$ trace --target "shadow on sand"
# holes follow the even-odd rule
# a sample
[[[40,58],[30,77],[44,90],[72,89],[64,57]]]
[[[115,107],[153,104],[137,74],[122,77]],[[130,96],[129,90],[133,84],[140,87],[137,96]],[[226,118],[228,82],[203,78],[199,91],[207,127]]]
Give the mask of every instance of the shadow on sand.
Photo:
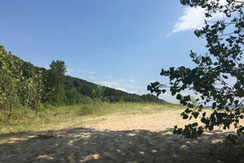
[[[172,134],[172,129],[159,132],[154,132],[146,130],[116,131],[105,130],[101,131],[88,128],[73,128],[71,129],[55,130],[44,132],[28,133],[16,133],[4,135],[0,135],[3,139],[0,144],[0,162],[6,163],[37,162],[89,162],[102,162],[106,163],[111,162],[161,162],[165,163],[186,162],[186,163],[193,162],[229,162],[224,158],[216,158],[215,156],[216,150],[223,148],[227,145],[219,140],[225,138],[225,134],[216,130],[214,135],[208,134],[196,140],[184,139]],[[236,162],[240,161],[240,158],[235,158],[235,160],[230,160],[228,161]]]

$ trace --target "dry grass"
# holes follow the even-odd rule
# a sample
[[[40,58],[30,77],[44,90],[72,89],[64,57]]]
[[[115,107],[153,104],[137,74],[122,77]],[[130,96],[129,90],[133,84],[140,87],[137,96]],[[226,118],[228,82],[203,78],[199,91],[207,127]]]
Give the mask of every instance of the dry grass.
[[[6,119],[2,114],[0,120],[0,133],[3,134],[19,133],[28,132],[44,131],[65,128],[73,127],[78,125],[87,124],[87,121],[93,121],[93,124],[96,120],[95,116],[96,117],[100,117],[99,121],[103,120],[102,116],[109,115],[113,115],[117,114],[122,115],[131,115],[150,114],[167,110],[173,110],[182,108],[178,105],[163,104],[147,103],[116,103],[112,104],[108,103],[104,103],[100,104],[82,105],[69,106],[65,106],[56,108],[52,108],[40,111],[36,117],[34,111],[22,109],[18,109],[14,110],[12,118],[10,120]],[[84,108],[88,110],[87,114],[83,113]]]

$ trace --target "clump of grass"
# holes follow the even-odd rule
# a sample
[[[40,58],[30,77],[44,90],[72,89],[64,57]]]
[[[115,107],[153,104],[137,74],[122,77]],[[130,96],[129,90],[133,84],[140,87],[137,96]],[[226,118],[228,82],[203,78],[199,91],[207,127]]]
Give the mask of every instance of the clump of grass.
[[[92,104],[88,105],[90,104],[84,104],[86,105],[81,105],[79,111],[79,115],[90,115],[91,114],[97,109],[95,105],[90,105]]]

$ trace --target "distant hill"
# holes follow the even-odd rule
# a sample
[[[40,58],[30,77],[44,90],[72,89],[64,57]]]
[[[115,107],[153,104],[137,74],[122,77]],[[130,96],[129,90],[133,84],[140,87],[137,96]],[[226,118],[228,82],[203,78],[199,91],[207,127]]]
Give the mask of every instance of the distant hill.
[[[65,76],[64,82],[64,86],[65,94],[67,97],[67,101],[64,103],[68,104],[79,103],[83,101],[84,102],[94,99],[94,91],[99,87],[101,87],[103,92],[102,96],[102,100],[104,101],[111,102],[118,102],[122,101],[127,102],[150,102],[165,103],[165,101],[161,99],[160,100],[157,96],[150,94],[140,95],[128,93],[120,90],[103,86],[100,86],[91,82],[81,79],[69,76]],[[45,74],[47,74],[49,70],[35,66],[32,63],[23,61],[23,60],[15,56],[17,58],[21,60],[22,64],[21,68],[24,76],[28,78],[32,77],[36,72],[41,71],[43,72],[45,79]]]

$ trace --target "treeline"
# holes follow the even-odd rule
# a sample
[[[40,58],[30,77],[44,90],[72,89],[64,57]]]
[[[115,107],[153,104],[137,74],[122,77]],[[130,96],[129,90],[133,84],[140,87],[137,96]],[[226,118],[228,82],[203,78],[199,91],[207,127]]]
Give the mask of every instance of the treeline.
[[[55,106],[60,105],[69,105],[85,103],[99,102],[158,102],[163,103],[163,100],[158,99],[158,97],[151,94],[143,95],[142,96],[125,92],[111,88],[102,86],[80,79],[65,75],[67,69],[63,61],[53,61],[50,65],[48,70],[43,68],[35,67],[33,64],[26,62],[15,56],[11,52],[7,52],[3,46],[0,46],[0,107],[1,111],[6,112],[11,116],[11,112],[14,107],[26,107],[35,110],[36,114],[40,108],[46,105],[51,105]]]

